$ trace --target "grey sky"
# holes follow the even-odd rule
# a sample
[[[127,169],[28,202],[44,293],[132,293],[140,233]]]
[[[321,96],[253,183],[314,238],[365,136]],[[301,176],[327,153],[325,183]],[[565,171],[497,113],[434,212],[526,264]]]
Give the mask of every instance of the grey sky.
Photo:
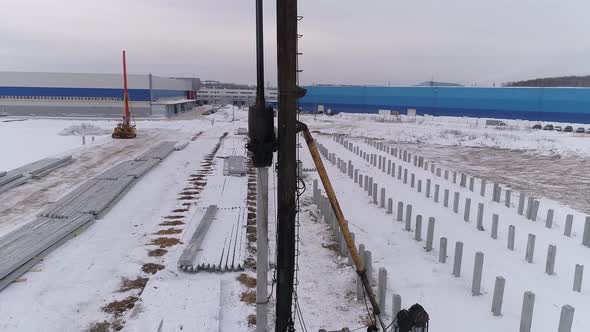
[[[300,14],[306,17],[301,23],[302,83],[324,83],[406,85],[431,79],[481,85],[538,77],[574,74],[590,74],[590,22],[587,18],[590,7],[589,0],[322,0],[299,0]],[[254,0],[0,0],[0,11],[4,14],[0,23],[0,70],[91,72],[120,72],[120,50],[127,49],[130,72],[195,76],[205,79],[251,83],[255,83],[254,17]],[[276,44],[275,1],[266,0],[265,6],[266,79],[273,84],[276,80]]]

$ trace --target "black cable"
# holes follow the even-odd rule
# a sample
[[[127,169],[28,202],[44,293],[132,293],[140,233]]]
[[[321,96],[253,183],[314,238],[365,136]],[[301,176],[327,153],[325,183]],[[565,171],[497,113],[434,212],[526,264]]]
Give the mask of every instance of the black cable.
[[[372,325],[376,324],[373,318],[367,303],[366,296],[366,290],[363,289],[363,296],[364,302],[367,312],[369,318]]]
[[[307,328],[305,322],[304,318],[303,320],[303,315],[301,309],[301,308],[298,304],[298,308],[300,319],[303,324],[304,330],[307,332]]]
[[[276,266],[273,270],[273,275],[272,279],[271,290],[267,298],[266,304],[267,303],[269,303],[274,291],[274,287],[276,282]]]
[[[294,313],[292,310],[291,317],[294,322],[295,315],[299,321],[300,326],[303,331],[307,332],[307,329],[299,303],[297,290],[299,282],[298,277],[298,273],[300,269],[298,265],[300,253],[299,247],[300,243],[300,228],[301,224],[300,219],[300,199],[306,190],[306,185],[299,173],[299,167],[301,164],[299,153],[300,141],[300,135],[296,135],[297,147],[298,147],[296,151],[297,159],[297,166],[296,175],[297,179],[296,190],[296,197],[295,242],[295,268],[293,293],[294,301]],[[297,57],[296,62],[297,71],[296,74],[297,88],[299,85],[299,62]],[[300,107],[299,100],[297,100],[297,120],[300,121],[300,115],[299,111]],[[297,53],[298,51],[298,43],[297,45]]]
[[[394,317],[392,322],[385,328],[385,331],[388,331],[391,327],[393,332],[394,324],[397,323],[397,317]]]
[[[297,189],[297,194],[298,198],[304,194],[306,190],[306,186],[305,182],[301,177],[297,177],[297,179],[301,186],[298,186]]]
[[[298,301],[298,296],[296,296],[295,301],[296,314],[300,324],[302,331],[303,331],[307,332],[307,328],[305,322],[303,318],[303,314],[302,313],[301,308]]]

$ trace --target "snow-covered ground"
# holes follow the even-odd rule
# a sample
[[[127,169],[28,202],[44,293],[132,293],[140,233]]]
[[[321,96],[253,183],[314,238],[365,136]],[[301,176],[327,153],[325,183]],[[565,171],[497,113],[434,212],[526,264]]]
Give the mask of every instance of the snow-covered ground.
[[[519,150],[525,150],[529,153],[576,157],[590,157],[590,133],[569,133],[553,131],[535,130],[530,129],[533,123],[528,121],[507,121],[514,124],[505,128],[485,127],[485,121],[471,118],[447,118],[417,117],[413,120],[403,116],[401,121],[384,122],[377,116],[346,114],[339,114],[332,117],[308,115],[304,117],[312,128],[330,133],[338,132],[353,136],[377,137],[401,143],[420,143],[451,146],[482,147]]]
[[[490,201],[491,194],[489,190],[486,198],[450,182],[434,177],[429,171],[401,164],[423,182],[421,193],[394,177],[382,172],[329,138],[320,137],[319,142],[346,161],[350,159],[361,174],[372,176],[380,188],[385,187],[387,197],[394,200],[394,213],[389,215],[372,203],[373,199],[346,175],[337,171],[337,167],[330,165],[328,171],[332,177],[345,215],[358,242],[366,245],[367,249],[372,251],[374,270],[383,266],[391,272],[387,289],[402,296],[402,303],[405,308],[416,302],[421,303],[431,315],[431,331],[464,330],[456,325],[459,320],[465,325],[465,330],[492,331],[507,331],[516,329],[519,324],[523,293],[530,290],[537,294],[533,323],[533,331],[552,331],[556,329],[562,304],[569,304],[575,307],[578,313],[590,311],[590,303],[583,293],[572,292],[574,265],[590,263],[590,249],[581,245],[581,234],[585,215],[563,206],[550,206],[556,209],[555,220],[560,223],[551,229],[545,228],[545,210],[541,210],[537,222],[528,221],[514,210]],[[414,217],[419,214],[423,216],[422,239],[425,238],[428,217],[436,217],[434,249],[431,253],[423,251],[424,242],[413,241],[414,234],[403,231],[404,223],[394,221],[399,201],[404,202],[404,219],[406,204],[413,204],[412,230],[414,230]],[[498,275],[507,279],[502,318],[492,317],[490,311],[494,280]],[[474,255],[478,250],[484,253],[483,295],[475,297],[471,295]],[[459,279],[451,276],[455,240],[464,242],[462,275]],[[547,249],[550,244],[558,247],[556,274],[551,276],[544,274]],[[524,262],[527,234],[536,234],[536,250],[533,265]],[[440,202],[436,203],[424,195],[426,179],[432,179],[432,189],[437,184],[441,186]],[[574,235],[570,238],[562,235],[565,214],[575,212]],[[446,264],[438,263],[438,239],[443,236],[448,239],[448,259]],[[516,225],[515,252],[506,248],[508,225]],[[474,227],[479,202],[485,203],[483,232]],[[497,241],[490,237],[492,214],[499,214],[500,225]],[[463,222],[465,197],[471,198],[471,213],[470,222]],[[590,327],[580,314],[574,322],[574,330],[585,331]],[[459,212],[455,213],[451,210],[454,191],[460,193]],[[443,190],[448,188],[451,193],[450,204],[447,208],[442,205]],[[378,154],[378,150],[356,140],[363,150]],[[387,311],[392,310],[388,301]]]
[[[221,113],[215,126],[208,120],[138,122],[138,139],[113,142],[109,139],[73,149],[64,144],[55,147],[55,152],[73,153],[76,161],[67,167],[39,181],[17,188],[2,196],[4,211],[0,220],[0,228],[3,234],[28,221],[46,202],[56,199],[86,179],[121,161],[138,155],[162,140],[188,141],[196,134],[204,132],[183,150],[173,153],[156,168],[142,178],[112,210],[88,229],[56,250],[28,273],[0,294],[1,331],[81,331],[104,321],[109,322],[114,318],[101,308],[112,302],[139,295],[137,291],[119,291],[123,278],[151,277],[150,273],[141,272],[145,263],[163,264],[167,268],[149,281],[143,290],[146,297],[137,303],[127,330],[144,330],[134,323],[157,331],[160,320],[164,320],[164,331],[176,331],[179,326],[185,326],[190,330],[201,330],[198,326],[186,323],[197,321],[217,324],[217,318],[204,310],[210,306],[200,294],[209,292],[205,280],[210,279],[219,292],[220,278],[215,275],[199,274],[189,275],[180,272],[176,266],[176,246],[167,249],[170,257],[149,257],[147,251],[159,248],[148,243],[158,237],[154,233],[171,228],[182,229],[182,226],[161,226],[169,215],[177,215],[182,202],[192,203],[188,211],[181,214],[188,230],[197,226],[202,208],[197,202],[178,200],[187,185],[188,176],[197,172],[205,155],[214,147],[223,131],[233,133],[239,124],[225,121],[226,116]],[[223,292],[229,292],[227,308],[244,311],[239,305],[240,285],[235,279],[238,273],[229,273],[224,279],[231,281]],[[235,189],[225,188],[226,205],[245,205],[245,182]],[[71,121],[54,120],[54,136],[62,129],[71,125]],[[239,320],[242,326],[247,326],[247,314],[230,316],[227,321]],[[169,297],[170,302],[166,302],[156,293],[153,299],[149,296],[155,289],[162,289]],[[244,146],[239,137],[238,142],[232,141],[226,152],[230,153],[238,147],[243,152]],[[219,202],[221,195],[206,195],[211,196],[202,203]],[[222,181],[216,188],[223,188],[223,177],[216,173],[215,178]],[[190,233],[182,233],[182,241],[186,243]],[[47,156],[38,151],[35,159]],[[30,124],[34,129],[38,124],[31,120]],[[162,279],[167,287],[158,286]],[[182,315],[182,308],[191,312]],[[163,304],[167,310],[157,309]],[[192,314],[203,311],[199,317]],[[151,315],[152,310],[156,310],[157,315]],[[149,314],[140,315],[144,310]]]
[[[70,125],[70,121],[40,120],[25,120],[27,121],[4,122],[0,122],[0,151],[3,155],[0,159],[0,170],[9,170],[43,158],[61,154],[62,152],[82,146],[82,138],[75,136],[63,136],[58,133]],[[97,143],[101,141],[102,137],[98,137]],[[87,143],[90,143],[91,138],[89,137]]]
[[[327,169],[358,244],[362,243],[372,252],[374,271],[383,266],[389,271],[386,321],[391,322],[391,293],[401,294],[404,309],[419,301],[431,316],[431,331],[517,331],[524,290],[536,293],[532,331],[556,331],[561,305],[569,304],[576,308],[573,331],[590,331],[584,313],[590,311],[589,291],[571,292],[574,264],[590,265],[590,249],[581,245],[583,221],[589,208],[586,197],[590,174],[585,173],[586,158],[590,157],[590,135],[527,130],[528,123],[512,123],[504,131],[454,119],[396,123],[375,121],[374,117],[347,115],[341,117],[301,116],[314,132],[314,137],[343,160],[351,160],[360,173],[371,175],[395,202],[393,216],[371,203],[372,199],[354,182],[327,162]],[[104,120],[34,120],[0,123],[0,170],[8,170],[45,157],[72,153],[75,162],[39,180],[14,189],[0,196],[0,236],[30,220],[48,202],[56,200],[86,179],[122,161],[135,157],[162,140],[191,141],[185,150],[175,152],[144,177],[106,216],[53,252],[18,281],[0,292],[0,331],[77,331],[119,325],[126,331],[234,331],[254,331],[248,321],[255,307],[240,300],[253,290],[237,280],[240,272],[188,274],[177,269],[176,262],[209,203],[226,209],[246,207],[247,178],[228,178],[221,174],[222,159],[216,158],[203,191],[191,198],[179,201],[179,194],[187,191],[190,179],[203,167],[202,160],[211,152],[223,132],[229,132],[216,156],[244,155],[244,136],[235,135],[236,128],[247,128],[247,113],[226,107],[209,117],[185,115],[182,120],[138,121],[138,139],[126,141],[112,141],[108,134],[83,141],[80,136],[60,136],[61,130],[86,123],[109,131],[116,122]],[[305,174],[307,190],[301,199],[298,288],[299,305],[308,330],[358,328],[366,323],[366,306],[355,298],[355,271],[331,249],[334,238],[311,201],[311,187],[318,174],[311,172]],[[332,140],[332,133],[345,135],[352,143],[373,154],[380,151],[364,143],[365,136],[420,154],[448,170],[462,172],[501,182],[503,186],[532,193],[542,202],[538,221],[534,224],[516,213],[517,195],[510,209],[473,192],[405,163],[418,180],[430,178],[435,186],[461,194],[459,214],[382,172]],[[424,242],[413,241],[414,232],[404,232],[402,223],[394,221],[398,201],[413,205],[413,214],[424,215],[423,239],[425,235],[428,217],[436,217],[434,252],[424,252]],[[561,186],[542,177],[525,176],[525,171],[542,175],[554,159],[553,173],[559,171],[559,164],[569,160],[571,187]],[[507,278],[502,317],[492,317],[491,294],[496,275]],[[484,252],[483,296],[470,295],[474,256],[476,251]],[[271,247],[275,244],[276,173],[270,171],[269,236]],[[229,223],[220,222],[206,241],[212,258],[223,245]],[[451,276],[455,240],[464,242],[463,265],[460,279]],[[544,274],[548,244],[557,245],[556,275]],[[536,234],[536,247],[533,265],[523,261],[528,233]],[[103,310],[104,306],[128,299],[133,307],[116,316]],[[144,288],[121,291],[122,279],[146,278]],[[448,263],[438,263],[438,239],[448,237]],[[567,213],[574,214],[573,237],[563,237],[564,220]],[[474,226],[479,202],[485,203],[484,232]],[[516,226],[516,250],[506,250],[508,225]],[[499,214],[500,225],[497,240],[491,239],[489,231],[493,214]],[[162,248],[149,243],[163,236],[183,242]],[[304,144],[298,151],[305,168],[314,167]],[[553,229],[543,227],[548,208],[556,210]],[[471,197],[471,222],[463,222],[464,201]],[[519,155],[528,158],[521,166],[504,167],[511,176],[501,174],[502,165],[519,162]],[[236,219],[235,210],[226,210],[219,218]],[[146,264],[161,264],[155,274],[145,271]],[[271,323],[275,303],[272,297],[269,306]],[[160,256],[150,255],[158,249],[168,251]],[[255,277],[255,271],[246,268],[246,276]],[[154,234],[172,228],[169,235]],[[270,261],[275,264],[274,252],[271,248]],[[269,274],[269,291],[273,274],[272,268]],[[481,151],[479,156],[472,151],[475,146]],[[182,221],[176,225],[165,224],[171,221]],[[298,319],[295,328],[302,330]]]

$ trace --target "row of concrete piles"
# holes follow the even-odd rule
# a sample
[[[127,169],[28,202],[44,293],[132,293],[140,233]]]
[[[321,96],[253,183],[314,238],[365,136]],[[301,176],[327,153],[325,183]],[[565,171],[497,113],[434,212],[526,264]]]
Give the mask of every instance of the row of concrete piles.
[[[320,145],[322,153],[329,161],[367,192],[372,198],[372,203],[386,210],[386,214],[393,214],[393,202],[392,198],[386,199],[386,188],[378,188],[378,184],[374,182],[372,177],[360,174],[351,161],[346,162]],[[396,178],[395,164],[385,157],[374,154],[368,154],[357,146],[341,137],[333,138],[346,148],[382,171]],[[472,285],[472,296],[481,296],[481,283],[483,270],[484,256],[483,252],[476,252]],[[532,315],[532,306],[534,306],[534,293],[526,292],[524,296],[520,331],[530,331]],[[500,317],[506,279],[499,275],[495,282],[492,303],[492,314]],[[396,217],[397,221],[405,221],[404,230],[411,231],[412,211],[412,204],[405,205],[405,219],[404,215],[404,202],[398,202]],[[570,331],[573,318],[574,308],[566,304],[562,309],[559,326],[559,331]],[[455,277],[460,277],[463,244],[460,240],[455,245],[455,252],[452,273]],[[548,249],[546,268],[546,273],[550,275],[554,274],[556,247],[551,244]],[[426,197],[432,198],[438,203],[440,199],[440,185],[434,185],[434,194],[431,194],[432,180],[427,178],[425,188]],[[431,217],[429,221],[425,250],[431,252],[435,220]],[[446,237],[440,237],[439,248],[439,263],[446,263],[447,251],[447,241]],[[583,265],[576,265],[573,291],[580,291],[583,272]],[[534,250],[534,234],[528,234],[526,260],[531,264]],[[416,218],[414,240],[422,241],[422,216],[417,214]],[[397,179],[402,181],[408,185],[408,169],[398,165],[397,172]],[[478,203],[477,228],[483,231],[483,214],[484,204]],[[497,233],[499,221],[498,215],[494,214],[492,218],[492,238],[497,239]],[[416,186],[418,191],[422,192],[422,180],[416,181],[415,174],[411,173],[409,181],[412,188]],[[508,248],[514,251],[514,225],[509,226]],[[402,160],[411,161],[411,155],[392,148],[390,153],[395,157],[400,154]],[[465,199],[464,220],[469,222],[471,198]],[[534,201],[527,209],[532,221],[539,204]],[[453,212],[458,213],[459,201],[459,192],[454,192]],[[444,207],[449,207],[449,190],[445,190],[443,201]],[[426,163],[422,157],[415,156],[414,160],[417,167]],[[442,177],[442,170],[431,165],[432,173]],[[467,182],[467,176],[461,174],[460,186],[466,187]],[[495,185],[493,201],[498,203],[499,191]],[[474,178],[469,180],[470,188],[473,188]],[[450,171],[444,171],[447,178]],[[480,192],[485,196],[485,189]],[[508,193],[508,201],[512,195]],[[481,185],[485,187],[485,182]]]

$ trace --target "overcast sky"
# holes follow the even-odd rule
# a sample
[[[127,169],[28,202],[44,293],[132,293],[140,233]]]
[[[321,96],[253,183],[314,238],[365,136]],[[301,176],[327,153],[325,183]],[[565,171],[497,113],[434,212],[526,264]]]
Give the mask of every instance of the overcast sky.
[[[305,17],[300,23],[300,33],[304,35],[300,43],[303,84],[326,83],[390,85],[408,85],[431,79],[469,84],[488,85],[514,80],[551,76],[590,74],[590,0],[299,0],[299,13]],[[121,71],[120,51],[127,49],[129,72],[192,76],[230,82],[255,83],[255,0],[0,0],[0,70],[35,71],[96,72],[116,73]],[[266,80],[272,84],[276,81],[276,34],[275,1],[265,2],[265,34]]]

